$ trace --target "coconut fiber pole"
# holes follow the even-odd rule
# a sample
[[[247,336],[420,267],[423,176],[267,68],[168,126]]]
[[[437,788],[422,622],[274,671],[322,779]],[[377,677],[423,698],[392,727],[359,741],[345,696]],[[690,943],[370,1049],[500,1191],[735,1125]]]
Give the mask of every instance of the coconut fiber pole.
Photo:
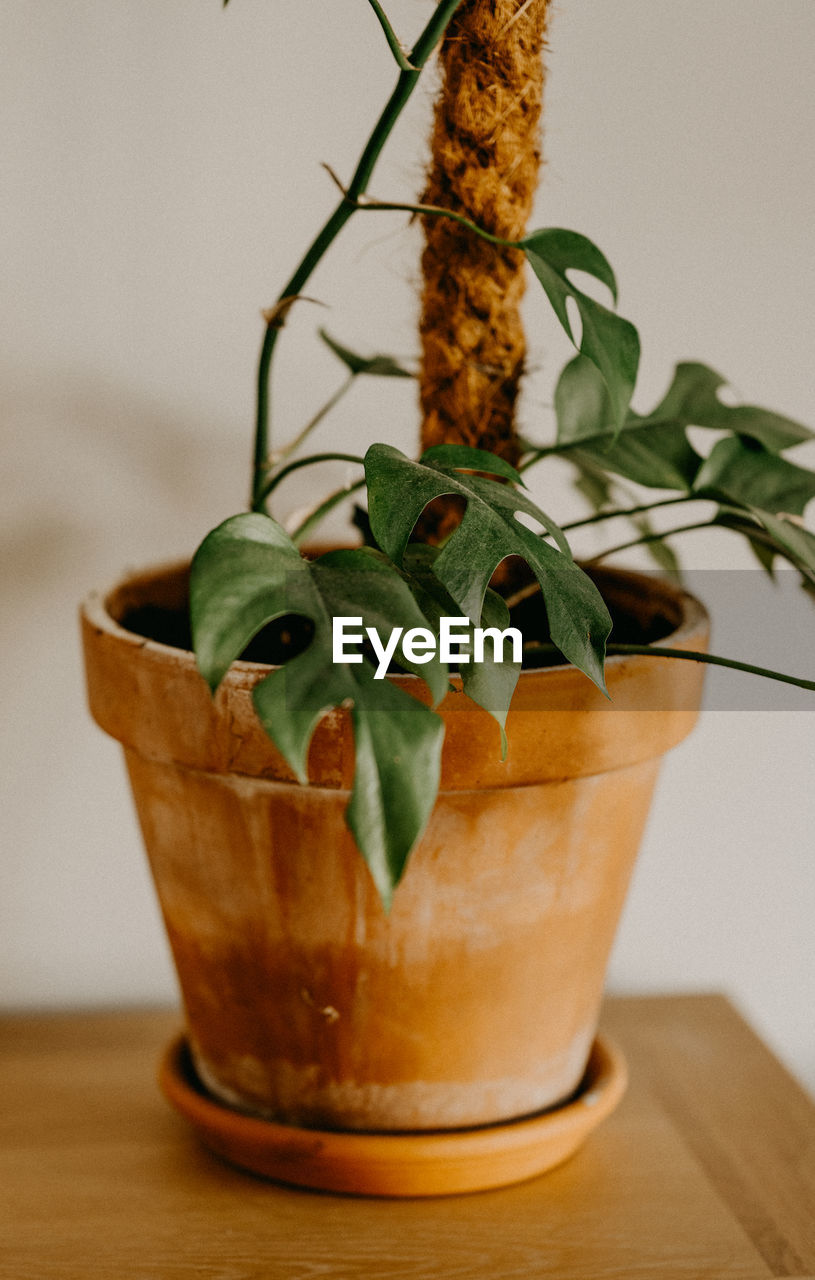
[[[430,167],[422,202],[461,212],[493,234],[510,240],[523,237],[537,184],[540,161],[540,120],[543,82],[542,50],[545,38],[548,0],[464,0],[452,19],[440,49],[442,82],[435,108]],[[420,329],[423,356],[421,373],[422,447],[453,442],[489,449],[514,462],[519,454],[513,417],[526,351],[519,309],[524,289],[524,255],[486,243],[450,219],[426,217],[424,221],[425,247],[422,259],[423,290]]]

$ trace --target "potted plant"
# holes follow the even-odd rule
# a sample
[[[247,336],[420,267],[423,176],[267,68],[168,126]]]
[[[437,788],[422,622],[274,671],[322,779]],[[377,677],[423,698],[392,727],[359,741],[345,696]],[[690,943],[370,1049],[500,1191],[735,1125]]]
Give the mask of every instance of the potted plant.
[[[670,574],[677,565],[648,520],[654,507],[713,504],[673,530],[714,522],[746,537],[768,572],[780,556],[815,583],[815,537],[801,522],[815,476],[783,455],[812,434],[781,414],[719,400],[722,378],[702,363],[681,363],[659,404],[643,415],[630,408],[640,352],[636,328],[617,313],[615,275],[600,249],[577,232],[525,227],[536,183],[546,0],[440,0],[411,49],[402,47],[379,0],[369,0],[396,66],[396,85],[329,217],[266,315],[259,367],[251,509],[217,526],[187,567],[134,576],[84,607],[84,633],[92,713],[123,745],[188,1014],[187,1038],[165,1063],[165,1085],[217,1149],[247,1166],[311,1186],[394,1193],[468,1189],[525,1176],[563,1157],[621,1092],[620,1058],[595,1038],[604,969],[661,755],[688,732],[696,715],[704,662],[744,665],[706,654],[705,612],[674,583],[576,563],[567,537],[576,527],[624,518]],[[419,459],[375,441],[361,458],[336,450],[300,453],[331,404],[279,449],[271,442],[271,372],[281,333],[318,263],[351,217],[390,208],[421,218],[425,231],[420,388],[423,422]],[[525,356],[518,306],[528,274],[577,349],[556,383],[557,438],[535,443],[518,436],[513,412]],[[368,190],[378,155],[436,48],[443,64],[427,190],[414,206],[373,198]],[[287,530],[272,515],[279,488],[295,470],[333,458],[347,461],[359,475]],[[529,495],[526,472],[554,457],[570,462],[591,514],[563,527]],[[404,363],[383,354],[361,355],[322,330],[347,378],[413,376]],[[315,547],[321,518],[353,495],[358,546]],[[572,278],[586,273],[609,294],[602,304]],[[709,429],[712,447],[699,453],[688,428]]]

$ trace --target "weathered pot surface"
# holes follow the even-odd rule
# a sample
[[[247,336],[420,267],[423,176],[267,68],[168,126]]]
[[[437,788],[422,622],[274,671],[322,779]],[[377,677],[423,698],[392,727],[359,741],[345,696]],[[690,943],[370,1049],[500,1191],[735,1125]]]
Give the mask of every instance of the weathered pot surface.
[[[255,718],[250,691],[269,669],[257,663],[236,662],[213,701],[190,654],[123,627],[146,604],[180,609],[185,596],[185,574],[176,567],[132,578],[83,606],[83,628],[91,711],[101,726],[121,741],[182,990],[195,1066],[210,1092],[236,1108],[301,1126],[383,1131],[445,1129],[497,1122],[539,1111],[569,1097],[579,1085],[595,1033],[607,960],[662,754],[686,735],[696,719],[703,675],[699,664],[642,657],[611,658],[606,665],[610,702],[577,670],[564,666],[523,673],[507,722],[509,753],[501,762],[498,727],[457,688],[439,708],[446,722],[441,793],[387,916],[342,818],[354,767],[348,714],[333,711],[318,725],[309,755],[310,786],[299,785]],[[632,612],[663,615],[674,647],[705,648],[708,619],[698,602],[665,582],[608,570],[603,586]],[[427,697],[423,684],[413,677],[395,677],[419,697]]]

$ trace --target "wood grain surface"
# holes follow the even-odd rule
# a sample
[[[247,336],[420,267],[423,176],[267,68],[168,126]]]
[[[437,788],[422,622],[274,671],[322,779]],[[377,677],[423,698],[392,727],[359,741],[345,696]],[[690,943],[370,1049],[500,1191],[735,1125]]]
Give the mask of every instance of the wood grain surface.
[[[603,1024],[626,1052],[632,1079],[628,1095],[618,1110],[569,1163],[543,1177],[502,1191],[427,1201],[363,1200],[291,1190],[242,1174],[209,1155],[158,1094],[154,1081],[157,1058],[181,1019],[164,1011],[8,1016],[0,1020],[0,1279],[7,1280],[86,1280],[90,1276],[126,1280],[263,1280],[450,1278],[605,1280],[683,1277],[687,1280],[755,1280],[770,1276],[815,1277],[815,1107],[723,998],[713,996],[610,999]]]

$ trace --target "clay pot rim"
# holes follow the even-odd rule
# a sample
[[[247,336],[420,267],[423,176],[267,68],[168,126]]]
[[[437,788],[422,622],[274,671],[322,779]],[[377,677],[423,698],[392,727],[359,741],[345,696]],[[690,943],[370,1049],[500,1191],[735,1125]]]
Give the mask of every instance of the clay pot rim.
[[[182,582],[189,569],[189,561],[173,560],[124,573],[106,589],[89,591],[79,610],[90,625],[116,637],[118,641],[163,658],[171,656],[176,663],[198,670],[194,650],[169,645],[130,630],[119,621],[123,613],[138,601],[146,604],[148,590],[158,582]],[[655,598],[678,618],[675,628],[655,642],[655,647],[667,644],[674,648],[690,649],[704,644],[709,628],[709,612],[695,596],[665,578],[644,571],[602,566],[593,571],[598,577],[629,591],[633,599]],[[280,667],[237,658],[232,664],[223,681],[237,687],[252,687],[267,673]],[[531,676],[557,682],[577,676],[583,681],[586,677],[568,662],[524,669],[520,678],[528,681]],[[645,659],[637,655],[611,654],[605,658],[606,670],[611,672]],[[386,677],[398,685],[411,688],[423,685],[422,677],[407,673],[400,673]],[[461,687],[461,677],[454,672],[449,678],[456,689]]]
[[[505,720],[510,752],[502,755],[499,725],[490,713],[469,699],[457,675],[435,710],[445,723],[440,791],[503,788],[607,772],[662,755],[686,736],[698,716],[705,666],[658,656],[658,642],[651,654],[611,656],[606,663],[607,696],[576,667],[567,664],[523,670]],[[185,565],[177,563],[127,576],[107,592],[93,592],[81,610],[90,712],[103,729],[137,754],[208,772],[230,772],[295,785],[294,774],[261,724],[254,707],[253,690],[275,668],[258,662],[237,661],[226,674],[214,698],[199,673],[194,653],[132,632],[115,620],[141,605],[179,609],[186,596]],[[616,602],[647,627],[658,619],[678,624],[666,641],[673,649],[703,650],[707,643],[707,613],[691,595],[657,577],[614,568],[597,575],[616,587]],[[350,710],[337,706],[320,718],[308,749],[309,785],[349,790],[353,784],[355,754]],[[431,692],[419,676],[400,674],[389,677],[394,685],[430,706]]]

